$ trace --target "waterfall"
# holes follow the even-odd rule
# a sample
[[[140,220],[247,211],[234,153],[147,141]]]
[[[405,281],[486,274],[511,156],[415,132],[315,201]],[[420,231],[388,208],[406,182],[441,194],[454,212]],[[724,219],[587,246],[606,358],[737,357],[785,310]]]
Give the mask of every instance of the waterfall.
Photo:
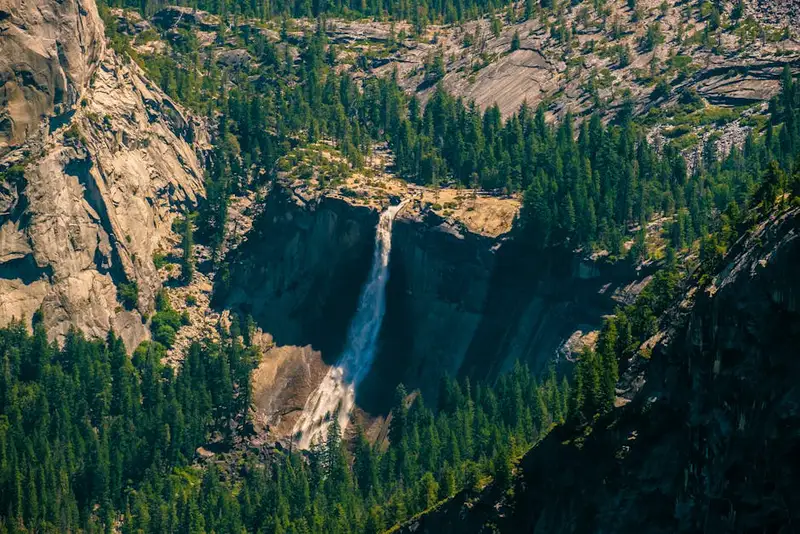
[[[375,355],[377,340],[385,310],[385,288],[388,275],[388,266],[391,247],[392,222],[404,203],[395,206],[391,206],[381,213],[376,230],[373,259],[369,277],[361,292],[358,308],[349,328],[346,346],[337,364],[330,369],[318,387],[307,399],[302,413],[293,429],[293,436],[300,434],[297,444],[298,448],[307,449],[316,438],[325,439],[327,428],[336,414],[340,428],[345,430],[355,401],[355,389],[370,369]]]

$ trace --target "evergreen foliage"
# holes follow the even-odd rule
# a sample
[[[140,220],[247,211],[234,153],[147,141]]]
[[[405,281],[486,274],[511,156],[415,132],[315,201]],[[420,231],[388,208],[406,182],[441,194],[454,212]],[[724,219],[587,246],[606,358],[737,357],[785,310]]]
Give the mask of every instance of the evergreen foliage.
[[[172,347],[178,330],[183,326],[189,324],[189,316],[184,312],[183,316],[174,310],[165,291],[162,290],[157,293],[155,301],[156,312],[152,318],[151,323],[151,330],[153,339],[168,348]]]
[[[357,18],[369,17],[382,19],[389,17],[395,20],[408,20],[419,35],[429,23],[453,23],[476,18],[484,14],[513,5],[509,0],[494,2],[484,0],[463,0],[459,2],[425,2],[411,3],[398,0],[358,0],[322,2],[309,0],[273,0],[269,2],[259,2],[252,0],[178,0],[174,5],[191,7],[219,15],[225,18],[248,17],[257,18],[262,20],[289,16],[295,18],[329,16]],[[106,0],[108,7],[123,7],[136,9],[149,17],[165,5],[161,2],[150,0]],[[552,0],[542,0],[542,7],[552,7]]]
[[[504,120],[496,106],[483,111],[436,88],[426,106],[401,91],[394,77],[356,81],[330,67],[334,59],[321,27],[302,38],[299,61],[258,32],[240,36],[259,67],[252,72],[220,72],[216,66],[206,68],[207,76],[196,77],[196,41],[187,35],[178,58],[165,58],[146,65],[167,93],[194,107],[215,112],[217,127],[206,179],[207,198],[198,215],[198,237],[208,241],[217,262],[223,241],[230,195],[248,188],[254,180],[275,176],[277,160],[298,145],[324,140],[333,143],[357,168],[375,141],[389,141],[401,177],[427,186],[448,183],[523,195],[523,207],[514,237],[531,249],[560,245],[605,247],[616,257],[623,256],[626,236],[634,239],[628,254],[634,262],[648,257],[645,223],[664,216],[669,242],[664,266],[632,305],[621,308],[605,322],[596,346],[582,351],[570,382],[552,368],[540,382],[521,364],[489,385],[443,378],[435,409],[399,385],[386,449],[372,446],[360,429],[351,445],[344,441],[335,416],[326,440],[307,453],[239,451],[235,469],[195,463],[197,447],[211,442],[232,447],[248,429],[252,373],[259,353],[247,344],[252,329],[235,321],[219,343],[193,343],[178,372],[160,363],[184,320],[160,292],[151,325],[154,341],[141,345],[129,359],[120,339],[111,334],[105,342],[89,341],[75,332],[68,333],[63,349],[48,342],[39,315],[31,336],[19,322],[0,330],[0,532],[275,532],[380,532],[462,489],[477,490],[491,477],[501,488],[511,484],[514,460],[558,423],[586,424],[612,408],[620,370],[654,333],[682,282],[675,255],[699,244],[703,273],[714,273],[738,233],[744,207],[756,205],[764,214],[798,200],[800,193],[800,86],[786,69],[763,136],[752,133],[743,146],[721,159],[709,148],[690,174],[682,154],[670,143],[659,154],[633,121],[631,103],[624,105],[615,123],[606,126],[597,115],[577,125],[570,116],[555,124],[546,121],[546,108],[523,108]],[[491,7],[475,1],[432,5],[385,2],[317,4],[303,0],[269,3],[201,2],[196,6],[216,13],[270,16],[277,14],[360,13],[412,18],[418,30],[426,21],[459,20]],[[192,233],[189,223],[184,228],[184,273],[190,272]],[[429,82],[436,83],[444,74],[443,58],[431,57]],[[138,289],[123,285],[120,297],[128,306],[136,306]],[[654,25],[641,45],[647,49],[660,43],[659,28]],[[136,1],[136,7],[151,13],[155,4]],[[530,17],[540,8],[528,1],[525,13]],[[223,263],[217,279],[226,284],[227,272]]]
[[[513,460],[566,416],[565,382],[557,383],[554,372],[539,386],[527,368],[519,365],[492,386],[443,378],[438,410],[435,414],[418,394],[408,396],[400,385],[389,447],[385,451],[371,445],[360,431],[351,448],[343,441],[336,416],[324,443],[317,443],[306,456],[296,453],[273,453],[266,465],[249,452],[241,452],[242,467],[236,475],[222,471],[212,462],[203,467],[192,465],[197,447],[212,441],[229,445],[246,432],[251,399],[250,376],[258,361],[258,351],[241,344],[237,320],[219,343],[192,344],[178,373],[161,364],[165,349],[157,342],[143,343],[129,359],[120,339],[111,334],[105,342],[89,341],[74,331],[68,334],[63,350],[48,342],[40,320],[31,336],[19,322],[0,331],[0,532],[101,532],[118,528],[123,532],[375,532],[425,509],[465,487],[479,485],[490,476],[503,487],[512,483]]]
[[[249,402],[240,385],[249,382],[249,374],[258,361],[258,353],[230,337],[221,344],[194,344],[186,355],[184,365],[177,374],[160,363],[165,351],[157,342],[145,343],[129,358],[120,339],[111,332],[105,342],[88,340],[72,330],[68,333],[62,349],[48,342],[41,321],[37,321],[31,336],[20,322],[0,330],[0,528],[0,532],[109,532],[121,516],[123,532],[135,532],[134,524],[150,532],[173,532],[179,523],[189,524],[194,519],[188,507],[198,505],[196,499],[186,500],[186,492],[194,490],[174,470],[188,464],[195,455],[195,449],[217,434],[223,442],[232,438],[231,428],[240,428],[247,421]]]
[[[496,105],[483,111],[437,87],[425,106],[402,91],[395,76],[355,81],[349,73],[331,68],[323,19],[314,31],[307,32],[299,43],[299,61],[294,62],[284,46],[272,42],[260,33],[238,28],[237,40],[253,55],[255,66],[220,72],[218,65],[207,66],[205,75],[186,85],[188,97],[162,83],[166,91],[192,105],[216,110],[217,128],[206,180],[207,199],[197,217],[198,239],[208,241],[217,262],[222,243],[230,194],[243,192],[254,181],[275,176],[278,160],[299,145],[323,141],[332,143],[354,168],[361,166],[375,142],[388,141],[394,153],[397,173],[407,180],[424,185],[460,185],[503,193],[522,193],[524,201],[519,227],[533,248],[567,244],[572,247],[599,247],[620,256],[626,236],[635,236],[643,224],[662,216],[678,223],[673,244],[676,250],[692,245],[695,240],[716,230],[717,215],[733,203],[742,209],[773,159],[787,177],[791,177],[798,140],[798,85],[786,67],[780,94],[770,103],[771,117],[764,137],[753,131],[742,149],[734,149],[719,162],[712,143],[706,143],[700,163],[690,171],[676,138],[658,151],[648,143],[644,130],[633,119],[633,102],[624,102],[614,123],[605,125],[598,114],[577,123],[569,113],[561,122],[552,123],[543,104],[534,110],[526,106],[504,120]],[[435,83],[446,73],[443,56],[434,52],[426,63],[426,83]],[[172,61],[177,65],[196,63],[197,48],[191,39]],[[653,98],[665,98],[673,89],[661,78],[654,87]],[[662,36],[655,22],[646,39],[655,46]],[[149,58],[145,65],[153,76],[181,69],[151,67]],[[623,50],[619,62],[628,61]]]

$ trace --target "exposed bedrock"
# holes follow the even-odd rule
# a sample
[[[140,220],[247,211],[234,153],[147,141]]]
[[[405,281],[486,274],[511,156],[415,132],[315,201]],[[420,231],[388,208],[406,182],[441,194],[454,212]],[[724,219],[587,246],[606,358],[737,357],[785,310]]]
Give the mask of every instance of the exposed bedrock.
[[[363,384],[359,404],[369,412],[384,412],[389,409],[395,383],[402,382],[409,388],[419,388],[428,399],[435,400],[443,374],[477,377],[493,377],[510,368],[516,360],[526,362],[537,372],[566,355],[558,350],[578,330],[585,332],[599,328],[604,314],[612,313],[615,303],[612,296],[617,288],[630,282],[637,274],[630,268],[586,261],[566,250],[522,251],[508,235],[497,238],[474,234],[429,212],[416,215],[407,213],[396,221],[387,294],[387,309],[381,334],[379,354],[370,374]]]
[[[93,0],[41,1],[37,2],[0,0],[0,193],[0,326],[18,318],[29,322],[36,310],[41,309],[50,338],[61,340],[72,326],[94,337],[105,338],[110,328],[122,337],[129,351],[150,334],[145,320],[152,312],[160,283],[152,257],[171,236],[171,222],[185,210],[195,207],[203,194],[202,173],[197,154],[204,149],[204,130],[153,84],[136,64],[106,48],[102,24]]]
[[[326,362],[333,363],[341,350],[349,321],[355,311],[359,292],[369,269],[375,227],[379,213],[367,207],[353,207],[344,200],[326,197],[305,201],[286,188],[274,187],[268,197],[264,209],[244,243],[230,254],[231,270],[229,290],[222,288],[226,276],[218,276],[215,296],[227,306],[252,314],[264,331],[270,333],[277,345],[311,346],[321,351]]]
[[[659,333],[651,360],[644,364],[646,381],[630,403],[596,421],[591,432],[584,428],[558,427],[522,458],[518,470],[520,475],[512,503],[490,488],[477,498],[464,491],[436,510],[410,521],[398,532],[431,533],[474,533],[490,531],[490,525],[504,532],[572,534],[583,532],[647,533],[746,532],[791,532],[800,514],[800,495],[797,490],[800,411],[798,344],[800,340],[800,279],[796,276],[800,254],[800,212],[797,208],[772,217],[731,248],[725,267],[708,288],[694,288],[673,315],[666,330]]]
[[[35,0],[0,0],[0,156],[13,146],[38,133],[43,120],[51,115],[62,115],[77,103],[104,51],[103,27],[94,0],[47,1]]]
[[[412,200],[395,219],[386,304],[377,357],[356,398],[360,407],[371,413],[387,412],[396,384],[402,381],[408,388],[420,388],[425,396],[435,400],[442,375],[493,376],[509,367],[517,359],[529,362],[535,369],[543,369],[557,357],[559,347],[577,330],[589,331],[600,326],[604,314],[613,312],[613,291],[636,277],[632,269],[582,261],[569,251],[552,251],[523,255],[506,236],[491,237],[467,231],[462,224],[439,217]],[[252,315],[261,328],[273,336],[277,345],[312,346],[329,365],[338,358],[369,267],[378,212],[373,208],[352,205],[345,200],[323,196],[306,201],[279,184],[269,195],[265,209],[246,242],[231,254],[231,272],[226,285],[218,278],[217,294],[220,304]]]

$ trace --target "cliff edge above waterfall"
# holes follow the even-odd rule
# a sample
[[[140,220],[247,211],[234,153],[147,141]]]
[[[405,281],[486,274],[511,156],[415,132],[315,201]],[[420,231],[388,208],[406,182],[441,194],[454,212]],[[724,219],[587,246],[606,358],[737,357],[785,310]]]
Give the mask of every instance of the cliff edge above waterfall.
[[[375,145],[362,170],[351,170],[343,157],[334,147],[324,144],[310,145],[293,151],[278,162],[279,180],[283,186],[291,190],[299,203],[317,202],[322,197],[341,200],[355,207],[365,206],[380,211],[390,204],[404,200],[408,201],[398,215],[400,219],[421,220],[430,217],[434,222],[457,232],[461,231],[491,238],[499,238],[511,232],[520,208],[520,196],[456,187],[424,187],[410,183],[395,176],[393,172],[394,158],[387,144]]]
[[[225,269],[215,280],[214,301],[217,307],[252,316],[259,328],[268,333],[272,342],[255,375],[256,420],[278,436],[287,437],[307,399],[343,351],[347,331],[369,270],[379,213],[388,205],[407,200],[394,221],[385,314],[379,335],[375,362],[357,393],[359,407],[373,416],[387,413],[394,386],[400,381],[435,401],[442,375],[497,376],[518,360],[528,362],[538,373],[554,360],[578,350],[618,303],[619,291],[631,284],[646,284],[647,270],[637,271],[626,262],[615,264],[605,260],[585,258],[568,250],[552,249],[532,257],[513,247],[512,231],[519,208],[519,198],[452,188],[428,189],[409,184],[391,176],[391,153],[378,146],[363,171],[351,172],[338,167],[336,151],[325,145],[296,150],[278,166],[285,168],[271,187],[245,240],[227,254]]]

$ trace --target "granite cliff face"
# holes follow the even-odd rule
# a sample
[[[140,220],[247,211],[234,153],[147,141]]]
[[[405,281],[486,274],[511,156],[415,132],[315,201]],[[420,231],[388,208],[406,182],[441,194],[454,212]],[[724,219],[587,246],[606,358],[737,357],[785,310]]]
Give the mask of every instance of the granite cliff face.
[[[277,345],[312,345],[323,352],[330,364],[342,347],[344,331],[355,310],[359,291],[369,269],[374,231],[378,218],[378,212],[367,207],[354,207],[344,200],[325,196],[309,199],[298,196],[289,188],[278,185],[271,189],[262,212],[245,242],[228,256],[231,261],[230,284],[225,287],[225,276],[217,276],[216,298],[228,307],[238,308],[256,318],[265,332],[269,332]]]
[[[482,232],[455,216],[442,217],[419,199],[425,194],[409,191],[410,198],[395,218],[384,316],[377,355],[370,372],[357,393],[357,404],[370,414],[385,413],[389,409],[395,385],[400,381],[434,401],[442,375],[494,376],[510,367],[518,358],[541,370],[558,355],[560,347],[578,330],[586,332],[599,328],[603,315],[613,311],[615,288],[644,275],[627,268],[606,266],[600,262],[583,263],[570,252],[547,251],[530,258],[515,248],[507,233]],[[272,335],[277,347],[296,346],[296,359],[282,349],[280,367],[269,362],[269,385],[256,385],[256,396],[265,398],[263,410],[288,414],[302,408],[302,392],[315,388],[319,368],[307,362],[320,358],[330,366],[339,357],[370,262],[379,206],[358,205],[351,200],[323,194],[306,200],[290,187],[278,183],[269,194],[265,208],[246,241],[229,255],[230,274],[217,277],[216,296],[220,305],[252,315],[260,328]],[[294,400],[281,403],[269,390],[278,382],[283,395]]]
[[[381,336],[381,351],[362,389],[362,406],[371,411],[382,412],[388,410],[392,401],[389,393],[397,382],[422,391],[426,399],[436,400],[441,376],[493,377],[511,368],[515,361],[527,362],[536,372],[544,372],[549,364],[570,355],[564,344],[578,332],[587,333],[600,328],[603,315],[613,312],[617,289],[645,276],[626,265],[613,266],[585,259],[567,250],[551,249],[540,251],[521,250],[510,234],[487,235],[471,231],[456,220],[441,217],[429,210],[420,209],[403,212],[396,222],[387,294],[387,311]]]
[[[94,336],[104,337],[112,327],[131,350],[149,334],[143,318],[152,312],[155,293],[160,283],[151,258],[170,234],[171,220],[184,209],[195,206],[202,191],[202,173],[196,152],[203,147],[202,130],[143,75],[142,70],[104,46],[103,27],[93,2],[70,0],[62,2],[23,2],[2,7],[0,42],[0,68],[7,82],[0,112],[8,128],[0,139],[0,171],[4,175],[0,192],[0,325],[14,318],[29,318],[41,307],[51,338],[60,338],[73,325]],[[138,288],[138,297],[125,308],[118,291],[124,285]]]
[[[603,15],[580,9],[565,10],[549,21],[535,16],[521,22],[504,20],[502,29],[494,34],[489,17],[456,25],[427,27],[426,39],[409,40],[373,62],[372,72],[380,76],[395,76],[402,88],[427,102],[440,82],[450,94],[475,102],[482,109],[496,104],[505,117],[516,112],[524,102],[534,108],[540,103],[547,103],[548,113],[562,118],[568,111],[579,117],[597,112],[610,117],[617,113],[623,102],[619,88],[628,89],[638,114],[676,104],[686,91],[695,91],[710,104],[727,107],[752,105],[769,99],[778,92],[782,66],[787,63],[795,72],[800,66],[800,49],[795,30],[793,38],[771,42],[766,39],[740,40],[733,24],[715,39],[715,47],[707,47],[684,37],[695,30],[695,21],[685,20],[681,14],[688,7],[680,2],[665,2],[666,11],[660,12],[661,0],[639,0],[636,11],[625,1],[615,0],[604,3]],[[772,30],[798,26],[798,2],[791,0],[748,0],[743,3],[746,15],[767,25]],[[665,42],[653,50],[643,49],[639,44],[647,28],[658,23]],[[667,94],[659,97],[642,75],[645,69],[664,77],[671,85]],[[340,23],[330,34],[341,41],[364,30]],[[436,53],[442,56],[444,71],[432,81],[426,65]],[[570,38],[559,37],[553,27],[563,23],[570,28]],[[629,51],[628,59],[621,63],[611,47],[621,47]],[[675,55],[692,65],[688,70],[672,68]],[[723,3],[718,8],[728,15],[737,3]],[[624,30],[615,35],[614,25],[620,25]],[[389,40],[387,27],[379,37]],[[512,47],[515,34],[520,42]]]
[[[305,197],[286,187],[275,185],[269,193],[264,206],[243,243],[230,252],[225,262],[231,269],[217,274],[213,302],[219,306],[252,315],[261,329],[272,337],[264,346],[269,348],[253,378],[254,397],[256,407],[255,420],[263,428],[269,427],[279,437],[287,437],[308,396],[319,383],[342,349],[348,324],[356,309],[359,291],[368,273],[372,252],[374,229],[378,219],[378,212],[367,207],[354,207],[343,199],[323,196]]]
[[[0,155],[26,139],[40,133],[45,119],[52,115],[64,114],[77,104],[105,50],[103,28],[94,0],[74,0],[65,2],[22,0],[1,0],[0,5],[0,79],[3,83],[0,92]]]
[[[491,532],[491,524],[507,532],[564,533],[593,532],[643,533],[692,532],[788,532],[797,521],[800,502],[795,487],[800,468],[797,458],[800,391],[796,385],[800,370],[796,356],[800,335],[800,285],[795,271],[800,260],[800,213],[796,208],[764,222],[730,252],[727,265],[708,288],[691,293],[674,318],[674,329],[663,332],[646,372],[647,382],[630,403],[594,423],[591,433],[559,427],[523,458],[515,498],[510,501],[489,490],[465,507],[469,496],[462,493],[435,511],[405,525],[400,532]]]

